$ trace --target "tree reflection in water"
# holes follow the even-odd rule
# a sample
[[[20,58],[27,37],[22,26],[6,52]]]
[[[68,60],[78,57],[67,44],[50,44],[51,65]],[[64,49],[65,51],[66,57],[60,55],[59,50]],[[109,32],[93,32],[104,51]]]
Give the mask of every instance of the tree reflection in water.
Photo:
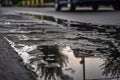
[[[102,49],[98,49],[98,51],[106,55],[105,59],[106,57],[105,62],[100,66],[103,68],[101,68],[103,71],[103,75],[107,75],[106,76],[110,75],[111,77],[115,77],[119,78],[120,76],[120,51],[118,47],[118,45],[113,44],[115,43],[109,42],[109,47],[107,48]]]
[[[62,70],[62,67],[67,66],[68,57],[60,52],[60,48],[56,45],[50,46],[44,45],[46,46],[40,46],[39,45],[38,50],[42,52],[41,53],[40,52],[38,57],[38,55],[31,59],[31,63],[37,62],[37,67],[36,72],[39,73],[37,74],[41,76],[39,77],[43,79],[41,80],[45,79],[43,80],[58,80],[56,79],[57,77],[62,78],[64,75],[65,77],[65,75]],[[69,80],[68,78],[67,80]]]

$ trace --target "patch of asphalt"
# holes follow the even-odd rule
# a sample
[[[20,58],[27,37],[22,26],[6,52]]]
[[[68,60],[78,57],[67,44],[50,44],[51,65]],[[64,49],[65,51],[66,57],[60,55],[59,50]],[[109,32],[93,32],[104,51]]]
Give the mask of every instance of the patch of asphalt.
[[[10,44],[7,42],[2,34],[0,34],[0,80],[35,80],[31,72],[28,70],[27,69],[23,63],[22,60],[12,48]]]
[[[29,70],[28,69],[23,62],[23,60],[18,54],[17,56],[17,52],[13,49],[9,43],[5,38],[5,35],[1,33],[0,34],[0,80],[36,80],[33,72]],[[3,14],[3,12],[0,12],[0,22],[4,22],[3,23],[12,18],[16,18],[13,20],[17,20],[21,18],[22,16],[13,15],[9,15],[7,12],[7,14]],[[6,31],[11,28],[8,26],[2,25],[1,23],[0,27],[0,31]],[[6,27],[9,29],[4,29],[2,28]],[[9,24],[8,22],[7,25]]]

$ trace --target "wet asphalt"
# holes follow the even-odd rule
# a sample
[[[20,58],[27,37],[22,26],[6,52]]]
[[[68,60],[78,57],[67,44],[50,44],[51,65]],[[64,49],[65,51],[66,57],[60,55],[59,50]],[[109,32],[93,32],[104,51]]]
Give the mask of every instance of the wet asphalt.
[[[74,80],[83,79],[81,75],[83,75],[81,71],[81,67],[83,63],[81,56],[86,56],[86,57],[90,56],[93,60],[95,59],[94,63],[99,57],[101,61],[95,62],[94,66],[98,65],[103,64],[103,75],[102,74],[96,75],[101,72],[95,73],[94,74],[94,70],[95,72],[99,71],[97,67],[93,68],[91,66],[91,70],[93,70],[94,75],[91,75],[91,71],[88,70],[87,77],[92,79],[96,78],[101,79],[99,78],[108,79],[116,77],[115,78],[120,76],[119,70],[120,54],[119,56],[120,37],[119,39],[120,33],[120,26],[118,25],[109,25],[95,24],[87,23],[72,21],[70,22],[66,20],[62,19],[57,19],[57,20],[53,18],[44,16],[43,15],[23,14],[19,14],[15,12],[10,11],[6,9],[2,9],[1,11],[0,18],[0,43],[4,45],[0,45],[0,55],[2,56],[0,62],[3,66],[0,66],[0,80],[34,80],[33,76],[38,78],[38,80]],[[85,67],[88,69],[90,68],[88,67],[93,65],[89,65]],[[112,64],[108,67],[109,63],[110,60]],[[114,74],[110,76],[108,75],[114,72]],[[112,65],[113,64],[116,64],[116,66]],[[89,61],[85,63],[89,63]],[[67,65],[67,67],[63,66]],[[107,72],[108,70],[109,68],[109,72]],[[80,76],[77,74],[81,74]],[[111,70],[114,69],[114,71]],[[66,62],[69,61],[71,62]],[[104,76],[107,75],[109,76]]]
[[[18,55],[16,51],[12,48],[8,41],[5,39],[5,35],[1,33],[0,34],[0,80],[35,80],[35,78],[32,73],[33,72],[29,71],[23,62],[22,58]],[[7,16],[9,16],[9,18],[16,18],[13,16],[7,15],[5,16],[2,11],[1,13],[0,11],[0,31],[4,31],[3,27],[5,27],[5,25],[2,25],[1,22],[8,19],[8,18]]]
[[[7,42],[2,34],[0,34],[0,80],[35,80],[31,72],[27,69],[22,61],[23,60],[19,57],[21,56],[18,56],[16,52],[12,49],[9,43]]]
[[[1,9],[7,10],[12,12],[25,13],[36,14],[41,15],[45,15],[52,16],[57,18],[70,20],[88,23],[99,24],[118,25],[120,25],[120,19],[119,14],[120,16],[120,11],[114,11],[112,7],[103,7],[101,6],[99,10],[100,11],[92,11],[92,8],[90,7],[78,7],[76,11],[74,12],[70,12],[65,8],[62,9],[62,11],[55,11],[54,7],[42,7],[44,8],[36,7],[38,8],[34,7],[36,8],[32,7],[31,8],[25,7],[26,8],[18,7],[14,7],[8,8],[6,7]]]

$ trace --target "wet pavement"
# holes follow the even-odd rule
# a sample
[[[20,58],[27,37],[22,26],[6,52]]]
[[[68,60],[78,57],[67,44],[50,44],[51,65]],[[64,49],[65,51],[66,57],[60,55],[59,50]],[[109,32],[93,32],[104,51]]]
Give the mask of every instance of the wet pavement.
[[[35,80],[35,78],[32,74],[32,72],[27,69],[22,61],[22,60],[17,54],[11,47],[11,45],[7,42],[2,34],[0,34],[0,45],[1,43],[0,48],[0,80]]]
[[[0,18],[0,34],[4,34],[4,38],[8,41],[11,46],[23,60],[24,63],[28,69],[36,74],[36,78],[39,80],[119,80],[120,74],[120,26],[116,25],[99,25],[95,24],[78,22],[65,20],[56,18],[49,16],[42,15],[24,14],[10,15],[6,14],[8,15],[1,15]]]

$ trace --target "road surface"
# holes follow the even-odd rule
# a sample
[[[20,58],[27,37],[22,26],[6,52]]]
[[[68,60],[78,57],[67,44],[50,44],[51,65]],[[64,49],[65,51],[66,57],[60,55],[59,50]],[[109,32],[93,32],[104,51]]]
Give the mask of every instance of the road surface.
[[[60,12],[56,12],[54,8],[47,8],[49,7],[43,8],[29,8],[25,7],[27,8],[14,7],[14,8],[12,7],[10,8],[2,8],[0,9],[5,10],[13,12],[25,13],[36,14],[45,15],[52,16],[57,18],[70,20],[75,21],[83,22],[88,23],[99,24],[103,24],[116,25],[120,25],[120,11],[114,11],[111,7],[107,8],[109,7],[102,8],[104,7],[100,8],[100,10],[96,12],[92,11],[92,9],[90,8],[78,8],[77,11],[73,12],[69,12],[65,9],[62,9],[64,10]]]
[[[8,41],[7,41],[5,36],[7,35],[5,34],[3,34],[2,31],[5,32],[3,31],[8,30],[8,26],[3,23],[7,23],[7,19],[8,21],[9,19],[12,20],[16,19],[20,19],[22,17],[17,18],[17,16],[10,14],[12,15],[8,14],[10,15],[3,15],[6,14],[2,12],[2,14],[0,11],[0,80],[36,80],[33,76],[31,72],[32,71],[29,71],[27,67],[26,67],[22,61],[23,61],[20,56],[18,56],[16,51],[12,48]],[[9,25],[9,22],[8,23]]]
[[[83,76],[84,76],[89,80],[99,80],[106,79],[117,80],[120,75],[120,68],[119,70],[120,64],[120,50],[120,37],[119,39],[120,33],[120,26],[106,25],[97,25],[89,24],[78,22],[70,22],[70,25],[66,25],[67,23],[62,24],[60,25],[53,22],[46,21],[37,19],[41,16],[36,16],[27,15],[17,14],[18,12],[21,13],[33,13],[37,14],[50,15],[56,17],[58,17],[70,20],[70,18],[73,20],[77,19],[77,16],[80,17],[81,10],[73,13],[65,11],[63,12],[55,12],[53,8],[1,8],[0,12],[1,11],[3,15],[0,14],[0,45],[0,58],[0,80],[33,80],[35,79],[31,79],[31,71],[34,71],[38,76],[38,80],[83,80]],[[107,16],[107,13],[112,14],[118,18],[116,14],[114,13],[118,14],[120,12],[115,12],[111,10],[107,12],[106,9],[104,13],[104,11],[100,12],[101,14],[105,13]],[[88,15],[89,15],[97,13],[98,12],[86,11],[88,12],[82,11]],[[20,58],[21,56],[20,61],[16,61],[20,59],[19,58],[15,59],[19,54]],[[85,57],[85,61],[81,58]],[[27,71],[25,67],[25,65],[27,67]],[[93,19],[95,22],[94,18],[90,18]],[[110,74],[114,74],[115,75],[110,75]],[[22,65],[23,63],[24,61],[24,65]],[[34,76],[35,78],[35,73]]]

